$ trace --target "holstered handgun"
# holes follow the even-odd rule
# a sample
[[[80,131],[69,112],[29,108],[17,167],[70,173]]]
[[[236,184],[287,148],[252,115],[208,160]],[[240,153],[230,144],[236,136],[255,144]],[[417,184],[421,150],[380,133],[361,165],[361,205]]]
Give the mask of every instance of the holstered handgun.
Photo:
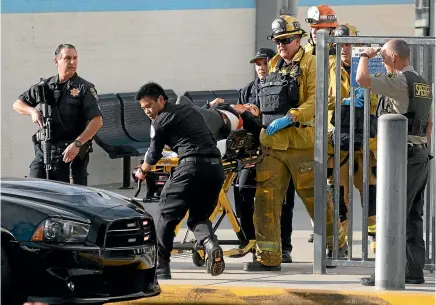
[[[82,145],[76,157],[83,159],[86,155],[88,153],[92,152],[92,139]]]

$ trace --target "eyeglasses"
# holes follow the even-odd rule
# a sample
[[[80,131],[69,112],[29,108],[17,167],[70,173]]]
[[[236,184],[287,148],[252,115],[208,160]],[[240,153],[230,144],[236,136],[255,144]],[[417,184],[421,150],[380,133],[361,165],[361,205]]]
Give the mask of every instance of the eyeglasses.
[[[286,37],[288,38],[278,39],[273,39],[273,41],[276,45],[280,45],[281,44],[286,45],[291,43],[299,37]]]

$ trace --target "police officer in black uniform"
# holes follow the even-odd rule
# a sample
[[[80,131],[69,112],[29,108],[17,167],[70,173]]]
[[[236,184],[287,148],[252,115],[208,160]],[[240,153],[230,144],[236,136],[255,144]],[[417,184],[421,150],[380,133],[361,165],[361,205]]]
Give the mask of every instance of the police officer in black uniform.
[[[175,167],[164,187],[161,194],[158,213],[157,233],[158,245],[158,278],[165,279],[171,279],[170,264],[170,257],[173,247],[174,231],[189,209],[188,227],[193,231],[199,246],[203,246],[206,253],[207,271],[214,276],[221,274],[225,267],[222,250],[215,235],[209,218],[218,203],[218,197],[225,178],[220,152],[216,146],[216,140],[209,130],[202,117],[194,108],[188,105],[168,103],[168,98],[160,85],[151,82],[141,87],[135,96],[145,113],[152,121],[150,134],[151,142],[143,163],[136,172],[136,178],[143,181],[148,171],[161,159],[164,146],[168,145],[179,156],[179,165]]]
[[[13,109],[23,115],[30,115],[33,122],[39,125],[40,129],[32,138],[34,143],[35,157],[30,166],[30,176],[36,178],[44,178],[83,185],[87,185],[87,169],[91,147],[92,138],[103,125],[102,116],[98,104],[98,97],[93,84],[78,76],[76,72],[78,60],[77,52],[74,46],[70,44],[62,44],[57,47],[54,60],[58,70],[58,74],[42,81],[20,95],[13,105]],[[41,145],[40,136],[47,122],[43,117],[41,111],[34,107],[43,102],[47,102],[51,110],[51,132],[50,146],[48,147],[51,170],[46,171],[44,160],[44,153]],[[42,91],[45,96],[41,96]]]
[[[423,237],[423,224],[424,192],[428,176],[430,159],[427,147],[427,142],[430,137],[432,122],[431,118],[432,98],[432,88],[428,81],[416,72],[409,62],[410,48],[406,42],[398,39],[388,41],[381,49],[369,48],[361,54],[356,77],[357,83],[362,87],[371,89],[373,93],[386,96],[388,100],[384,113],[393,113],[402,114],[408,118],[408,132],[407,183],[406,234],[406,284],[419,284],[424,283],[423,271],[425,264],[425,243]],[[388,74],[370,75],[368,71],[368,59],[377,55],[380,50],[381,55]],[[375,286],[375,275],[360,280],[361,284],[367,286]]]
[[[247,240],[251,240],[255,239],[255,231],[253,222],[254,206],[254,201],[256,190],[256,171],[254,167],[251,169],[243,169],[238,175],[237,183],[239,187],[234,189],[235,206],[237,215],[240,219],[242,229],[246,236]],[[260,48],[250,63],[255,64],[255,68],[257,77],[240,91],[240,96],[237,104],[253,104],[260,108],[258,95],[259,91],[258,87],[260,83],[268,74],[268,60],[272,59],[277,53],[270,48]],[[292,250],[291,238],[292,232],[292,224],[295,194],[295,190],[291,177],[285,199],[283,204],[281,218],[282,255],[282,263],[292,263],[292,258],[291,254]],[[237,108],[242,110],[240,113],[244,121],[244,129],[247,122],[252,123],[252,114],[242,108]],[[259,137],[261,126],[261,121],[259,129],[255,134]]]

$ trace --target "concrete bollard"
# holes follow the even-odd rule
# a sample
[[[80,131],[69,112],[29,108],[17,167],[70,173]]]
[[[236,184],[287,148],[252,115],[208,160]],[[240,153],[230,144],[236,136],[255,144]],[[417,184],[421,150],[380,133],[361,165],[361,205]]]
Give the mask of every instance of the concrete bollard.
[[[407,120],[405,116],[398,114],[384,114],[378,118],[377,151],[377,201],[376,220],[377,232],[376,239],[377,247],[375,267],[375,287],[379,290],[400,290],[405,289],[406,236],[407,158]]]

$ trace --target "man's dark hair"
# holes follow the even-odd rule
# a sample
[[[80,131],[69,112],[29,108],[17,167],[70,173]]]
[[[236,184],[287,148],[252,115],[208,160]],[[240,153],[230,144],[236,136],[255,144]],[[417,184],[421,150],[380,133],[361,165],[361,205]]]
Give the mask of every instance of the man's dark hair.
[[[410,54],[410,48],[408,44],[403,40],[399,39],[396,39],[391,41],[391,46],[394,53],[400,57],[405,58],[409,58]]]
[[[158,96],[162,96],[165,101],[168,101],[168,98],[163,88],[158,84],[153,82],[149,82],[141,87],[136,94],[135,99],[135,100],[139,101],[145,97],[149,97],[153,99],[155,102],[160,97]]]
[[[61,44],[56,48],[55,53],[56,58],[58,55],[59,57],[59,55],[62,50],[67,48],[68,49],[72,49],[76,50],[75,46],[71,44]]]

